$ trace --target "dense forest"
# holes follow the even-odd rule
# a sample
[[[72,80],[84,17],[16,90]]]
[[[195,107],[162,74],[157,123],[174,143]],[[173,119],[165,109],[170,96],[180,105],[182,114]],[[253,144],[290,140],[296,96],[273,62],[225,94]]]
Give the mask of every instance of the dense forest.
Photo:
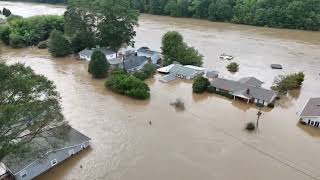
[[[261,26],[285,28],[312,30],[316,31],[320,30],[320,0],[129,0],[133,2],[134,6],[142,13],[148,13],[158,15],[166,15],[176,17],[189,17],[205,19],[213,21],[217,21],[230,22],[242,24]],[[22,1],[47,2],[48,3],[66,3],[67,0],[19,0]]]
[[[149,13],[159,15],[167,15],[177,17],[190,17],[206,19],[213,21],[221,21],[260,26],[262,26],[299,29],[312,30],[320,30],[320,0],[134,0],[135,7],[144,13]]]

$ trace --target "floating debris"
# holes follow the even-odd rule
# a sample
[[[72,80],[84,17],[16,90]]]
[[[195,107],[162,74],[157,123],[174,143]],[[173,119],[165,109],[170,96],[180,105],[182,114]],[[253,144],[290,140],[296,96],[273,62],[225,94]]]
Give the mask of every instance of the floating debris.
[[[271,68],[274,69],[283,69],[282,65],[280,64],[271,64]]]

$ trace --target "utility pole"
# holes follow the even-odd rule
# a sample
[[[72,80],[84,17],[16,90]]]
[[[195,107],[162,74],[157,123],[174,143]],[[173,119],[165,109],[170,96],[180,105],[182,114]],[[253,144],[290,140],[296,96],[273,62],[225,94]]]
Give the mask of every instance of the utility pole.
[[[256,125],[257,129],[259,125],[259,121],[261,114],[262,116],[261,108],[263,107],[260,107],[258,112],[257,115],[257,120]]]

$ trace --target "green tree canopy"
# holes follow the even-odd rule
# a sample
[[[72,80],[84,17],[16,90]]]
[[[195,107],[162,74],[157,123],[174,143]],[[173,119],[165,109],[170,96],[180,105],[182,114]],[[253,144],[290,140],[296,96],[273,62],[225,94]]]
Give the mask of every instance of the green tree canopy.
[[[63,121],[63,116],[61,112],[60,97],[53,82],[48,80],[45,76],[35,74],[31,68],[21,64],[6,65],[5,63],[0,63],[0,160],[5,156],[11,153],[25,150],[27,147],[27,143],[48,127],[52,125],[57,125]]]
[[[232,73],[237,72],[238,72],[239,68],[239,64],[235,62],[231,62],[233,63],[228,64],[226,68],[229,70],[227,71],[234,72]]]
[[[97,43],[101,46],[109,47],[114,50],[118,50],[123,44],[133,45],[134,43],[133,39],[136,34],[134,30],[134,26],[138,24],[138,11],[134,9],[133,1],[123,0],[94,0],[90,1],[84,0],[71,0],[67,9],[65,13],[65,26],[66,32],[76,32],[80,29],[84,29],[89,32],[90,32],[96,37]]]
[[[168,31],[162,38],[162,48],[161,46],[163,57],[164,55],[163,63],[164,65],[168,65],[173,63],[173,61],[176,61],[184,65],[192,65],[201,66],[203,57],[195,48],[191,47],[189,47],[184,41],[183,43],[183,38],[181,34],[179,32],[173,31]]]
[[[280,93],[281,94],[285,94],[290,90],[292,90],[301,87],[302,84],[304,80],[305,76],[303,72],[300,72],[298,73],[286,75],[281,75],[275,78],[274,84],[272,88],[274,90]]]
[[[210,83],[208,79],[204,77],[200,76],[202,77],[198,77],[194,80],[192,88],[193,88],[193,92],[196,93],[202,93],[206,91],[207,91],[207,90],[210,85]]]
[[[71,52],[70,44],[69,42],[66,38],[61,31],[55,30],[50,34],[50,37],[48,41],[48,49],[52,56],[57,57],[63,57],[69,55]]]
[[[95,78],[104,78],[106,75],[108,71],[110,66],[108,62],[107,61],[106,56],[100,51],[94,51],[91,57],[88,68],[88,72]]]

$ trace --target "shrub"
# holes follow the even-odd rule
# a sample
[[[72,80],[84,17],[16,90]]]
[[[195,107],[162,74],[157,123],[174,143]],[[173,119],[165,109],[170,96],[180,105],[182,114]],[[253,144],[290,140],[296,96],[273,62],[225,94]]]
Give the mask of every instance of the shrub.
[[[233,99],[234,97],[234,96],[226,92],[218,91],[216,91],[216,88],[212,86],[209,86],[207,90],[209,93],[214,93],[219,95],[224,96],[230,99]]]
[[[184,110],[185,108],[184,102],[179,98],[178,97],[175,101],[170,103],[170,105],[174,106],[175,108],[180,110]]]
[[[7,45],[11,44],[10,43],[10,35],[11,31],[9,26],[5,25],[1,25],[0,28],[0,37],[1,41],[5,43]]]
[[[153,64],[145,64],[141,71],[133,73],[133,76],[143,81],[153,76],[156,72],[156,66]]]
[[[106,88],[108,88],[117,93],[126,95],[136,99],[142,100],[150,97],[150,90],[147,84],[131,75],[127,74],[120,70],[117,70],[112,72],[110,77],[106,80],[105,85]]]
[[[196,93],[202,93],[208,90],[208,88],[210,85],[210,83],[208,79],[204,77],[200,76],[202,77],[198,77],[194,80],[192,88],[193,88],[193,92]]]
[[[7,17],[11,15],[11,11],[9,9],[3,8],[2,13],[3,15]]]
[[[48,47],[48,42],[46,41],[42,41],[38,44],[38,48],[41,49],[47,49]]]
[[[268,106],[270,108],[274,108],[275,106],[275,104],[273,103],[269,103]]]
[[[48,41],[48,46],[49,52],[50,52],[52,56],[57,57],[61,57],[69,55],[71,52],[70,44],[68,40],[66,38],[61,31],[55,30],[50,34],[50,37]]]
[[[233,63],[228,64],[226,68],[229,70],[227,71],[234,72],[238,72],[239,68],[239,65],[235,62],[231,62]]]
[[[298,88],[302,85],[305,76],[303,72],[301,72],[297,73],[288,75],[285,76],[281,75],[275,78],[274,84],[272,88],[274,90],[280,93],[281,94],[285,94],[290,90],[292,90]]]
[[[88,72],[95,78],[104,78],[106,75],[108,71],[110,66],[108,62],[107,61],[106,56],[100,51],[94,51],[91,57],[88,68]]]
[[[253,122],[249,122],[248,124],[247,122],[245,129],[249,131],[254,131],[256,127],[254,123]]]

